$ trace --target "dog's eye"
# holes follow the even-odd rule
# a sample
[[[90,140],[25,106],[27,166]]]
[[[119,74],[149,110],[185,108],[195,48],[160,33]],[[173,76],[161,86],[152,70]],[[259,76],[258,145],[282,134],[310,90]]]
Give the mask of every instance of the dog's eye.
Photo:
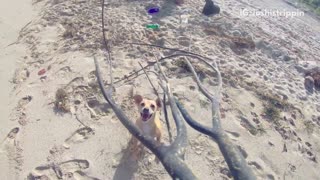
[[[145,103],[141,103],[141,106],[144,107],[145,105]]]
[[[155,108],[155,105],[152,104],[150,107],[153,109]]]

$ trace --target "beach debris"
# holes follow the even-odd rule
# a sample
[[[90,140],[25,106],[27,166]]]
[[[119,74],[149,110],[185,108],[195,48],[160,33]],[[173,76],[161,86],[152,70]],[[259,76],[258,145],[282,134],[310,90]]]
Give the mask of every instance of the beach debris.
[[[146,28],[151,29],[159,29],[160,25],[158,24],[148,24],[147,23]]]
[[[148,14],[152,15],[157,13],[161,10],[160,9],[159,7],[152,7],[148,9]]]
[[[310,80],[310,76],[313,80],[313,83],[315,88],[318,89],[320,89],[320,69],[316,68],[313,68],[313,69],[306,73],[306,78],[308,77]]]
[[[61,88],[57,90],[55,98],[56,98],[55,103],[55,108],[60,111],[65,112],[70,112],[70,106],[69,102],[68,93],[62,88]]]
[[[40,76],[46,73],[46,70],[45,69],[41,69],[38,73],[39,77]]]
[[[184,0],[175,0],[175,4],[178,5],[182,5],[184,2]]]
[[[14,76],[12,81],[14,84],[18,84],[24,81],[30,76],[30,71],[26,68],[22,68],[24,69],[17,69],[14,74]]]
[[[211,0],[206,0],[206,3],[203,9],[202,13],[207,16],[218,14],[220,13],[220,7],[214,4],[215,3]]]
[[[32,99],[32,96],[28,95],[24,97],[21,99],[29,101],[29,103]]]
[[[305,80],[304,83],[305,87],[308,92],[313,92],[314,88],[315,81],[314,80],[311,76],[307,76],[306,78],[305,76]]]
[[[271,146],[275,146],[273,143],[269,141],[268,144]]]

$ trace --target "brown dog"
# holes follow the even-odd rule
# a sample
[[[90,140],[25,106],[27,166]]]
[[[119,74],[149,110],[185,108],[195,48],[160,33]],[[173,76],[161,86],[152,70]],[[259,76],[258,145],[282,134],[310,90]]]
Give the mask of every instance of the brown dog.
[[[154,100],[156,101],[143,98],[141,95],[135,95],[134,98],[135,104],[137,105],[139,112],[140,117],[136,120],[136,124],[138,128],[142,131],[143,134],[151,137],[156,140],[159,145],[160,145],[161,134],[162,134],[161,130],[160,113],[161,107],[161,103],[160,99]],[[137,156],[140,152],[141,148],[139,146],[139,141],[134,137],[132,137],[132,149],[134,152],[135,158],[137,158]]]

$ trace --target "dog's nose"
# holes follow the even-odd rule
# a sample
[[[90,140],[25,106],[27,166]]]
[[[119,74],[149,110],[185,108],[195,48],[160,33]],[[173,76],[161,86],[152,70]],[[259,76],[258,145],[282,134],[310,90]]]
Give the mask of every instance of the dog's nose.
[[[143,113],[149,113],[149,109],[145,108],[143,109]]]

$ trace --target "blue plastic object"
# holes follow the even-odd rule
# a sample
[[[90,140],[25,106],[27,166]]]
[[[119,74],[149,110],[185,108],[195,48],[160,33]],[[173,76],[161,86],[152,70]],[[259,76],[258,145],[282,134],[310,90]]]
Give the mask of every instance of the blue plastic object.
[[[155,14],[159,12],[160,11],[159,7],[152,7],[148,9],[148,13],[151,14]]]

